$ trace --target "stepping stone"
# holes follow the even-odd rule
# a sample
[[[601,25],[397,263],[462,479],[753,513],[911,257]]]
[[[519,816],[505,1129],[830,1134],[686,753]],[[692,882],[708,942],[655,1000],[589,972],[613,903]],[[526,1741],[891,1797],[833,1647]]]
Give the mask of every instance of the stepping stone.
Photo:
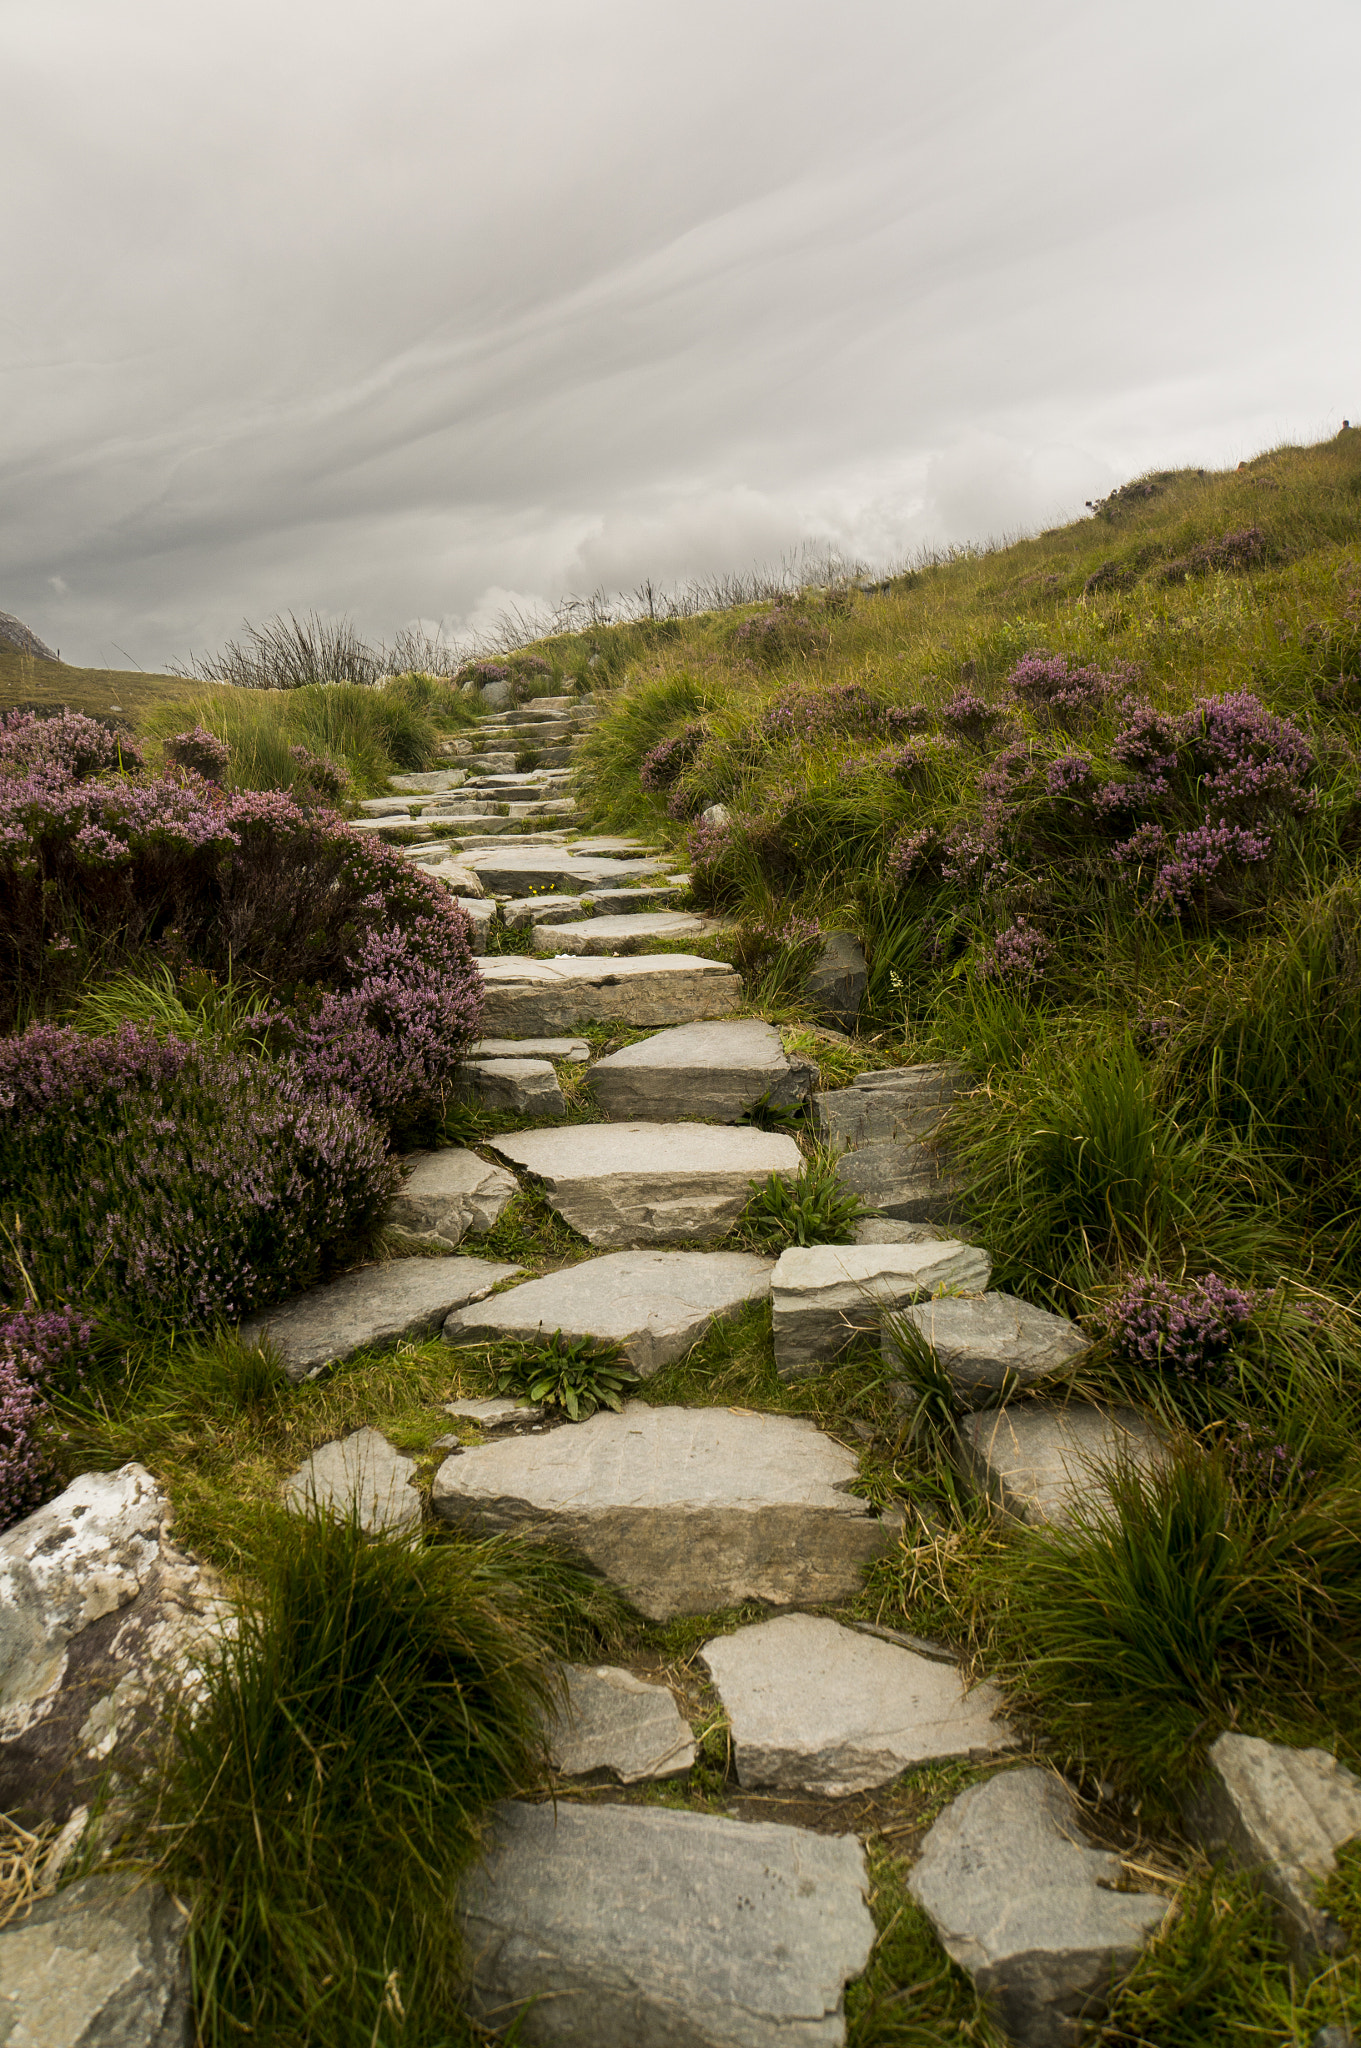
[[[968,1692],[958,1669],[823,1618],[800,1614],[782,1616],[706,1642],[701,1652],[730,1721],[739,1783],[745,1787],[775,1786],[839,1797],[883,1785],[910,1768],[936,1758],[986,1756],[1015,1746],[1011,1731],[1000,1718],[1003,1696],[990,1682]]]
[[[1316,1903],[1319,1889],[1336,1870],[1336,1849],[1361,1833],[1361,1780],[1324,1750],[1292,1747],[1226,1732],[1211,1746],[1207,1781],[1187,1816],[1193,1837],[1213,1856],[1228,1855],[1236,1865],[1254,1874],[1268,1896],[1298,1966],[1307,1972],[1316,1967],[1320,1957],[1344,1953],[1348,1942],[1343,1928]]]
[[[1168,1899],[1127,1889],[1130,1880],[1118,1854],[1085,1846],[1081,1830],[1081,1809],[1065,1782],[1046,1769],[1013,1769],[967,1790],[937,1819],[908,1878],[909,1890],[930,1919],[947,1954],[970,1975],[1009,2038],[1025,2048],[1076,2048],[1084,2023],[1101,2018],[1114,1980],[1132,1964],[1142,1943],[1164,1920],[1172,1905]]]
[[[887,1215],[912,1221],[950,1221],[958,1190],[940,1154],[926,1143],[938,1129],[945,1106],[971,1083],[963,1070],[945,1064],[863,1073],[847,1088],[818,1094],[814,1099],[814,1114],[821,1142],[839,1155],[838,1177],[845,1188]]]
[[[559,1330],[569,1338],[589,1337],[619,1347],[635,1371],[645,1378],[684,1354],[705,1335],[713,1319],[733,1319],[748,1301],[767,1296],[773,1260],[743,1253],[629,1251],[587,1261],[505,1291],[479,1305],[454,1311],[444,1326],[445,1341],[455,1344],[550,1337]]]
[[[329,1442],[310,1455],[285,1483],[285,1502],[290,1511],[303,1514],[315,1505],[340,1522],[354,1514],[363,1533],[370,1535],[419,1526],[422,1512],[421,1496],[414,1486],[415,1460],[397,1453],[381,1432],[364,1427],[344,1439]]]
[[[447,1522],[482,1533],[517,1533],[554,1544],[583,1559],[653,1621],[706,1612],[752,1599],[775,1605],[836,1605],[860,1591],[862,1569],[897,1541],[897,1523],[878,1521],[848,1489],[858,1475],[858,1458],[803,1419],[714,1408],[654,1407],[630,1400],[619,1413],[603,1410],[581,1424],[464,1450],[438,1467],[432,1494],[433,1510]]]
[[[640,1805],[506,1803],[494,1809],[488,1858],[465,1882],[462,1894],[472,2016],[500,2029],[532,1999],[515,2038],[530,2048],[843,2048],[845,1984],[864,1970],[875,1939],[864,1854],[856,1838]]]
[[[857,1245],[913,1244],[936,1239],[940,1233],[932,1224],[912,1224],[897,1218],[868,1217],[853,1225],[852,1240]]]
[[[400,796],[384,796],[361,801],[357,806],[358,814],[368,818],[410,818],[417,814],[420,808],[418,804]]]
[[[819,958],[807,976],[804,987],[805,1002],[818,1014],[833,1018],[849,1030],[854,1028],[868,980],[868,970],[864,951],[851,934],[836,932],[826,936]]]
[[[691,913],[661,911],[620,915],[599,914],[581,921],[534,926],[533,949],[542,954],[625,955],[642,953],[659,940],[700,937],[714,928],[714,920]],[[601,900],[602,914],[608,902],[608,891]]]
[[[427,795],[451,791],[459,787],[467,778],[466,768],[393,774],[388,778],[391,791],[418,795]]]
[[[462,1147],[452,1147],[433,1152],[414,1154],[402,1163],[407,1176],[385,1211],[384,1227],[454,1248],[467,1235],[480,1235],[490,1230],[519,1189],[514,1174]]]
[[[559,1116],[565,1113],[566,1105],[559,1086],[555,1069],[550,1060],[517,1057],[464,1060],[458,1071],[460,1091],[474,1097],[484,1109],[539,1116]]]
[[[759,1101],[794,1110],[806,1101],[816,1075],[813,1066],[786,1055],[778,1031],[761,1021],[748,1019],[689,1024],[662,1031],[597,1062],[590,1075],[590,1089],[603,1114],[613,1120],[681,1116],[732,1122]]]
[[[530,1425],[541,1420],[544,1412],[542,1406],[523,1399],[499,1397],[465,1398],[443,1404],[444,1412],[454,1417],[473,1421],[489,1432]]]
[[[1006,1516],[1029,1523],[1066,1522],[1075,1508],[1104,1490],[1103,1471],[1117,1463],[1129,1463],[1141,1472],[1152,1471],[1165,1442],[1157,1430],[1128,1408],[1107,1410],[1077,1402],[1060,1407],[1036,1401],[963,1416],[960,1424],[966,1459],[975,1477]]]
[[[471,950],[475,956],[485,955],[490,932],[495,919],[495,905],[490,901],[480,898],[458,898],[459,907],[463,910],[469,921]]]
[[[435,1336],[452,1310],[489,1293],[500,1282],[522,1272],[518,1265],[464,1257],[405,1257],[355,1271],[306,1292],[243,1322],[239,1335],[247,1345],[269,1341],[281,1355],[288,1379],[295,1384],[364,1350],[405,1339]]]
[[[551,960],[495,956],[478,965],[484,987],[483,1029],[491,1036],[529,1036],[551,1034],[594,1022],[618,1021],[634,1027],[670,1025],[727,1015],[743,1004],[741,976],[724,963],[686,955],[628,957],[609,961],[574,958]]]
[[[1089,1349],[1089,1341],[1078,1325],[1004,1293],[986,1293],[971,1299],[945,1298],[902,1308],[901,1320],[915,1328],[932,1348],[962,1400],[972,1402],[977,1395],[999,1392],[1009,1379],[1024,1388],[1046,1377]],[[884,1330],[883,1359],[890,1367],[900,1362],[893,1331]]]
[[[606,889],[616,884],[631,883],[662,872],[663,863],[651,858],[620,858],[584,856],[568,850],[553,851],[505,846],[470,858],[488,891],[520,897],[540,889],[576,893]]]
[[[544,895],[508,899],[502,906],[502,914],[507,924],[542,927],[572,923],[589,916],[593,897]]]
[[[569,1664],[563,1667],[567,1694],[564,1710],[555,1716],[548,1735],[552,1766],[561,1777],[576,1778],[607,1770],[626,1785],[685,1774],[694,1764],[697,1752],[692,1730],[666,1685],[645,1682],[626,1669],[606,1666],[591,1667]]]
[[[0,2038],[12,2048],[165,2048],[179,2048],[191,2038],[192,1986],[186,1942],[188,1911],[159,1885],[139,1885],[134,1874],[88,1876],[52,1896],[35,1901],[0,1934]]]
[[[470,868],[449,858],[446,848],[436,848],[431,859],[420,858],[420,849],[412,849],[413,864],[424,868],[443,883],[455,896],[468,902],[482,899],[484,893],[480,881]]]
[[[660,910],[666,909],[685,893],[683,889],[670,883],[659,882],[655,887],[615,888],[602,892],[597,896],[589,895],[579,900],[589,908],[598,905],[601,910],[615,916],[655,909]]]
[[[803,1159],[793,1139],[780,1134],[703,1125],[634,1122],[575,1126],[496,1137],[495,1150],[542,1182],[549,1204],[591,1244],[612,1247],[718,1239],[730,1231],[751,1195],[751,1185],[773,1173],[796,1176]]]
[[[478,1041],[470,1048],[470,1057],[480,1059],[501,1059],[514,1058],[560,1060],[583,1064],[590,1060],[590,1046],[584,1039],[566,1037],[530,1039],[486,1039]]]
[[[896,1310],[915,1299],[947,1289],[984,1290],[991,1270],[990,1256],[981,1249],[950,1238],[930,1238],[914,1244],[790,1247],[779,1256],[772,1279],[772,1314],[776,1367],[784,1380],[806,1377],[867,1333],[879,1336],[884,1310]]]

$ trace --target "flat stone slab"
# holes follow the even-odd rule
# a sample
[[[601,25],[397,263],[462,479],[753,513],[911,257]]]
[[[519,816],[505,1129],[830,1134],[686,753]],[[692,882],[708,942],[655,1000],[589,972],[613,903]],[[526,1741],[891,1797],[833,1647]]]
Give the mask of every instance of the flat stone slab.
[[[714,1319],[731,1319],[749,1300],[763,1298],[769,1291],[773,1259],[733,1252],[627,1251],[584,1262],[498,1294],[479,1305],[455,1311],[445,1323],[445,1340],[455,1344],[498,1339],[532,1339],[541,1334],[591,1338],[619,1346],[636,1372],[646,1377],[685,1353],[703,1336]]]
[[[713,1239],[728,1233],[750,1197],[752,1183],[775,1173],[796,1176],[802,1162],[797,1145],[790,1137],[756,1130],[680,1123],[632,1122],[582,1125],[496,1137],[495,1150],[542,1182],[550,1205],[592,1244],[609,1247]]]
[[[868,1217],[853,1225],[852,1240],[856,1245],[915,1244],[939,1237],[939,1230],[932,1224],[914,1224],[898,1218],[880,1217]]]
[[[1089,1341],[1078,1325],[1004,1293],[988,1293],[971,1299],[945,1298],[902,1308],[901,1320],[915,1328],[932,1347],[963,1401],[1000,1391],[1009,1380],[1024,1387],[1046,1378],[1089,1348]],[[891,1331],[885,1331],[883,1342],[884,1361],[892,1366],[898,1355]]]
[[[534,1116],[564,1115],[566,1107],[553,1065],[549,1060],[524,1057],[467,1059],[459,1067],[459,1083],[464,1092],[476,1098],[484,1108]]]
[[[536,953],[582,955],[626,955],[646,952],[656,941],[700,937],[713,928],[713,920],[694,913],[659,911],[610,915],[604,911],[608,896],[602,899],[602,913],[574,922],[535,924],[532,943]]]
[[[281,1355],[288,1380],[297,1383],[368,1348],[404,1339],[435,1336],[451,1311],[490,1292],[497,1284],[522,1272],[518,1265],[463,1257],[407,1257],[352,1272],[270,1309],[240,1325],[242,1341],[252,1345],[268,1339]]]
[[[353,1515],[366,1535],[417,1526],[421,1518],[421,1498],[414,1485],[416,1461],[397,1452],[380,1432],[364,1427],[344,1439],[330,1441],[309,1456],[284,1484],[285,1505],[295,1514],[318,1508],[340,1522]]]
[[[407,1178],[389,1203],[384,1219],[387,1228],[453,1248],[466,1236],[489,1232],[519,1187],[514,1174],[462,1147],[451,1147],[432,1152],[413,1155],[402,1163]]]
[[[875,1938],[863,1852],[856,1838],[644,1806],[506,1804],[495,1809],[489,1854],[463,1888],[472,2014],[500,2030],[533,1998],[517,2038],[529,2048],[842,2048],[844,1986],[864,1969]]]
[[[623,1591],[642,1614],[657,1621],[757,1599],[775,1606],[838,1604],[860,1590],[861,1570],[896,1539],[896,1526],[877,1521],[848,1489],[857,1476],[858,1458],[803,1419],[716,1408],[654,1407],[632,1400],[618,1413],[603,1410],[580,1425],[467,1449],[438,1467],[431,1498],[435,1512],[450,1523],[486,1533],[517,1532],[566,1548]]]
[[[838,1177],[847,1191],[889,1216],[916,1222],[947,1222],[954,1213],[959,1189],[945,1158],[931,1143],[946,1105],[970,1084],[964,1070],[948,1065],[929,1065],[863,1073],[849,1087],[815,1095],[814,1113],[821,1143],[839,1156]]]
[[[495,919],[495,904],[481,897],[471,897],[457,896],[458,905],[468,919],[470,930],[470,949],[476,957],[486,953],[489,934]],[[440,874],[438,869],[429,872]]]
[[[603,1114],[613,1120],[688,1117],[733,1122],[760,1100],[791,1111],[806,1101],[815,1079],[814,1067],[785,1053],[778,1030],[758,1020],[745,1019],[687,1024],[666,1030],[597,1061],[588,1085]]]
[[[985,1289],[992,1265],[987,1251],[949,1238],[927,1238],[912,1244],[828,1245],[789,1248],[781,1254],[772,1277],[772,1313],[776,1366],[783,1379],[802,1377],[819,1368],[865,1334],[878,1335],[885,1310],[895,1311],[913,1300],[951,1288],[971,1292]]]
[[[1206,1783],[1187,1816],[1192,1833],[1213,1856],[1227,1855],[1240,1867],[1254,1874],[1272,1901],[1275,1913],[1299,1966],[1308,1969],[1322,1956],[1342,1954],[1348,1945],[1344,1929],[1316,1903],[1320,1887],[1336,1870],[1336,1849],[1361,1833],[1361,1780],[1329,1753],[1315,1748],[1297,1748],[1227,1732],[1211,1746]]]
[[[586,1064],[590,1058],[590,1045],[583,1039],[571,1037],[529,1039],[483,1039],[470,1048],[470,1057],[485,1059],[515,1058],[570,1061],[577,1064]]]
[[[589,1667],[571,1664],[564,1667],[567,1699],[548,1732],[552,1768],[562,1777],[583,1777],[605,1770],[626,1784],[678,1776],[692,1768],[697,1752],[692,1730],[667,1686],[642,1680],[624,1668],[605,1666]]]
[[[501,844],[494,850],[465,856],[478,873],[484,887],[492,893],[520,897],[543,889],[578,895],[640,881],[661,873],[664,864],[651,857],[615,857],[541,848],[521,848],[513,844]]]
[[[412,849],[411,857],[414,864],[421,867],[445,885],[457,898],[480,902],[484,899],[484,892],[477,876],[465,865],[450,858],[445,848],[437,849],[433,857],[421,858],[421,849]]]
[[[497,1396],[461,1398],[444,1404],[444,1412],[452,1416],[473,1421],[488,1432],[530,1425],[542,1419],[543,1407],[523,1399]]]
[[[484,989],[483,1027],[489,1036],[527,1036],[554,1034],[590,1023],[617,1020],[636,1027],[669,1025],[730,1014],[743,1004],[741,977],[726,963],[679,955],[635,956],[606,961],[572,957],[550,960],[496,955],[478,963]]]
[[[186,1946],[188,1912],[159,1885],[140,1885],[126,1874],[89,1876],[38,1902],[0,1933],[0,2038],[11,2048],[183,2048],[190,2038],[192,2006],[190,1971]]]
[[[684,888],[670,881],[660,880],[652,886],[618,887],[596,896],[588,896],[580,900],[588,906],[597,904],[611,916],[664,908],[685,893]]]
[[[389,786],[392,791],[415,795],[427,795],[450,791],[459,787],[468,778],[466,769],[442,770],[399,773],[389,777]]]
[[[1035,1400],[962,1417],[960,1426],[967,1458],[975,1477],[1007,1516],[1030,1523],[1065,1522],[1083,1501],[1104,1491],[1103,1471],[1122,1461],[1144,1471],[1151,1470],[1163,1446],[1158,1432],[1130,1409],[1107,1409],[1076,1402],[1060,1407]]]
[[[933,1825],[908,1879],[910,1891],[929,1917],[945,1950],[991,2003],[1006,2034],[1022,2048],[1065,2048],[1078,2042],[1083,2022],[1102,2017],[1114,1976],[1130,1966],[1144,1940],[1162,1923],[1172,1903],[1163,1897],[1121,1889],[1129,1881],[1119,1856],[1084,1844],[1077,1801],[1061,1778],[1041,1768],[1021,1768],[1003,1773],[962,1793]]]
[[[1002,1694],[988,1681],[968,1692],[958,1669],[820,1616],[784,1615],[706,1642],[701,1652],[730,1720],[739,1783],[748,1787],[773,1786],[843,1796],[887,1783],[907,1769],[935,1758],[987,1756],[1015,1745],[1012,1733],[1001,1718]]]
[[[542,894],[535,896],[509,899],[502,904],[502,913],[508,925],[549,926],[576,922],[590,915],[593,898],[584,896]]]

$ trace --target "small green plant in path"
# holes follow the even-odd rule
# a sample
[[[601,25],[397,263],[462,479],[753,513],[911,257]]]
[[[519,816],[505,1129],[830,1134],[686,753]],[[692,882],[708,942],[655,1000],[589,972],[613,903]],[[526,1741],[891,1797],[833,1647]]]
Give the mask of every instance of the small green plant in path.
[[[753,1192],[737,1227],[750,1241],[769,1248],[852,1242],[854,1225],[866,1212],[856,1196],[847,1193],[837,1178],[835,1159],[819,1154],[807,1162],[792,1180],[773,1172],[762,1186],[753,1183]]]
[[[638,1381],[638,1375],[612,1350],[602,1347],[589,1337],[566,1338],[559,1329],[553,1337],[505,1360],[498,1371],[498,1392],[525,1395],[529,1400],[562,1409],[573,1422],[586,1420],[602,1406],[620,1412],[626,1395]]]

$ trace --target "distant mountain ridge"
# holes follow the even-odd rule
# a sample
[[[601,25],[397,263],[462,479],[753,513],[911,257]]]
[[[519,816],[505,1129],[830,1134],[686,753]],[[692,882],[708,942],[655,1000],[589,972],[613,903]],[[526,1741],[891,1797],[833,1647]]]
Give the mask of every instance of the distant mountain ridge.
[[[50,648],[17,617],[7,612],[0,611],[0,640],[21,652],[37,659],[52,662],[60,660],[58,654]]]

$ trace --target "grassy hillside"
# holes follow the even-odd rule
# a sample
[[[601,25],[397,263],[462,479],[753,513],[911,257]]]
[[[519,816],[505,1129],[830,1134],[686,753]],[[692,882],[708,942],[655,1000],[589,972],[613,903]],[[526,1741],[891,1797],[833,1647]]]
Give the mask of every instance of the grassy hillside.
[[[107,716],[117,708],[135,723],[150,709],[185,693],[182,679],[133,671],[88,669],[57,662],[40,661],[0,641],[0,711],[24,707],[58,708],[64,706],[95,716]]]

